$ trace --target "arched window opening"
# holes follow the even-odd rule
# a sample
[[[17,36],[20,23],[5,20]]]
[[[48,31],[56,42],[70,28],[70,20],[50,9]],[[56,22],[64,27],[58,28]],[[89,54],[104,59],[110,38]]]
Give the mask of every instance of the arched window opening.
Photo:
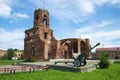
[[[30,37],[30,33],[27,33],[27,37]]]
[[[38,15],[36,15],[36,20],[38,20]]]
[[[43,23],[46,28],[47,26],[47,17],[48,16],[44,15]]]
[[[44,38],[47,39],[48,37],[48,33],[44,33]]]
[[[47,25],[47,20],[45,18],[43,21],[45,28]]]
[[[64,51],[64,58],[67,59],[67,51]]]
[[[78,44],[79,43],[75,42],[73,44],[73,51],[74,53],[78,53]]]
[[[33,30],[33,36],[37,35],[36,34],[35,30],[34,32]]]
[[[115,56],[115,59],[119,59],[119,57],[117,56]]]
[[[34,58],[36,50],[35,47],[32,47],[32,55]]]

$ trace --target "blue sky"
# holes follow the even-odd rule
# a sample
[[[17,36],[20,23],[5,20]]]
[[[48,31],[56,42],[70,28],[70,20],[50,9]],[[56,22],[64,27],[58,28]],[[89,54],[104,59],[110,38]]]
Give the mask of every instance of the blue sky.
[[[73,38],[88,38],[90,39],[90,43],[92,46],[98,42],[100,42],[102,45],[98,47],[120,47],[120,0],[0,0],[0,49],[16,48],[20,49],[24,49],[24,32],[25,30],[30,28],[33,27],[33,16],[34,10],[40,8],[44,8],[48,10],[50,14],[50,26],[54,31],[54,35],[56,39]],[[44,4],[45,2],[45,6]]]

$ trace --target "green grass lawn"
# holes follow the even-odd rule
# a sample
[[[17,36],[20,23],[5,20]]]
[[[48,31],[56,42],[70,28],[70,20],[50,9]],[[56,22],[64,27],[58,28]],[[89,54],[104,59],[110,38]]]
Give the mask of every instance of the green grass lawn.
[[[45,71],[45,70],[33,72],[29,73],[29,72],[20,73],[10,74],[0,74],[0,80],[120,80],[120,64],[113,64],[107,69],[98,69],[92,72],[84,73],[76,72],[72,72],[68,71],[70,72],[57,70],[52,69]]]
[[[0,66],[9,65],[13,64],[14,63],[19,63],[24,61],[22,60],[0,60]]]

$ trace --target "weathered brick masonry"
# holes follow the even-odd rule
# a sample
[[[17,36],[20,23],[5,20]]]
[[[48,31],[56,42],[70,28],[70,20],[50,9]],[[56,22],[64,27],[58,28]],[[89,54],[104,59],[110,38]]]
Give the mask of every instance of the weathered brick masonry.
[[[47,10],[39,9],[34,11],[34,23],[33,28],[29,29],[25,31],[24,48],[24,58],[26,59],[32,57],[34,57],[39,60],[44,60],[58,58],[73,58],[73,53],[75,53],[79,54],[84,51],[88,50],[90,47],[89,39],[72,38],[68,38],[61,40],[56,40],[53,35],[53,31],[54,30],[50,29],[49,22],[50,24],[49,13]]]

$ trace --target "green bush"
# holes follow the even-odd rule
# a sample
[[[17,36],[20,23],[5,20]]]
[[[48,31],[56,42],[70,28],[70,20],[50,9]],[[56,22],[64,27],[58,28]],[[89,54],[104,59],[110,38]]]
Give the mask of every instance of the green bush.
[[[23,62],[36,62],[37,60],[36,61],[35,57],[31,57],[27,59]]]
[[[14,49],[11,48],[7,50],[7,57],[9,61],[10,59],[11,61],[12,57],[14,57],[15,51],[14,53]]]
[[[109,60],[108,59],[108,54],[104,51],[101,52],[99,67],[102,68],[108,68],[110,64]]]
[[[115,64],[120,64],[120,61],[114,61]]]

